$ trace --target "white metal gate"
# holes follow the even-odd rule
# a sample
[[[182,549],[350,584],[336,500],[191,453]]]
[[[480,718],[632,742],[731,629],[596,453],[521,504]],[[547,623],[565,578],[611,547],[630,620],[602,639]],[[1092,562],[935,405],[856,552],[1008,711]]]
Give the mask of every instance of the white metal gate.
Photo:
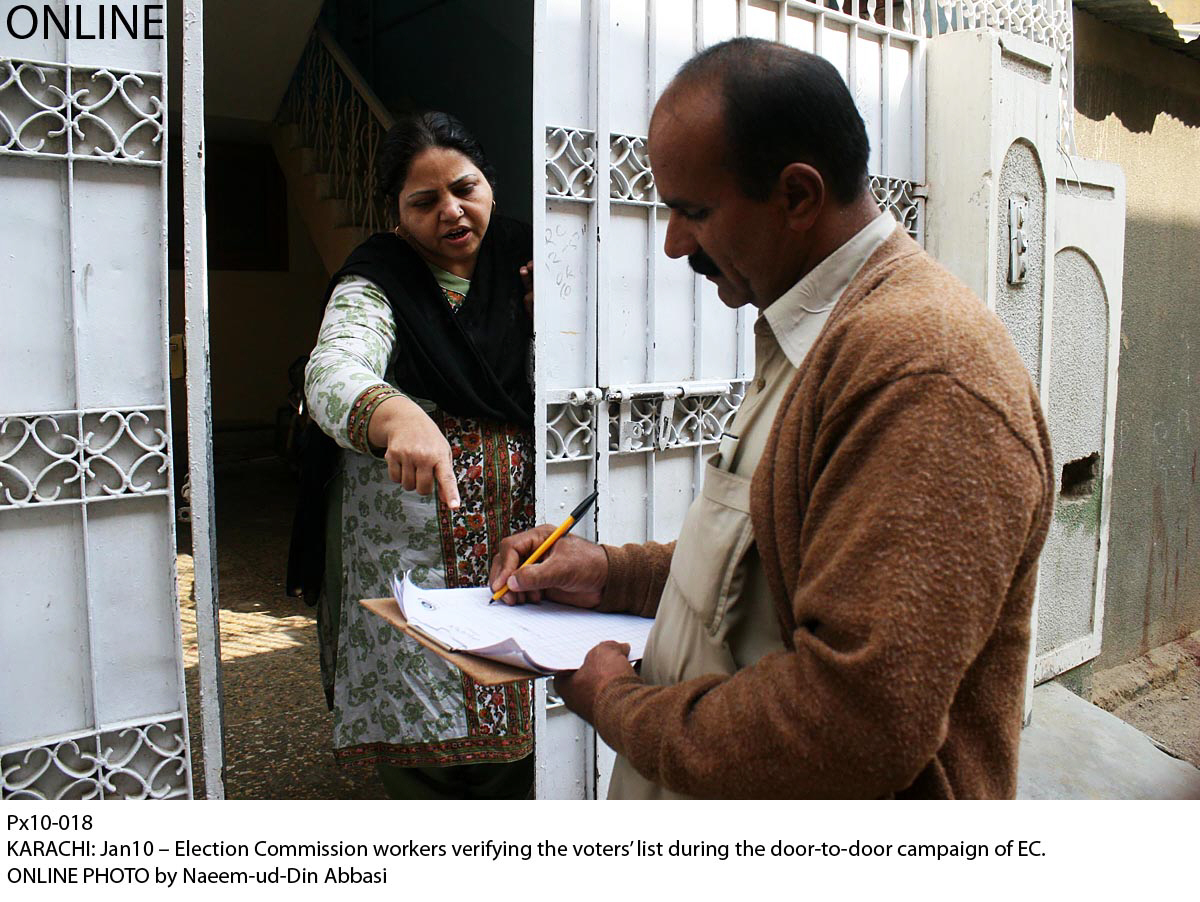
[[[5,211],[0,223],[0,794],[8,798],[190,797],[191,783],[175,571],[166,308],[166,41],[126,37],[97,40],[63,39],[52,25],[44,38],[42,4],[30,5],[38,29],[24,40],[0,31],[0,187]],[[94,34],[103,3],[69,4],[82,29]],[[63,21],[74,21],[64,3],[46,4]],[[18,34],[30,26],[17,11]]]
[[[1100,655],[1108,553],[1123,282],[1125,202],[1124,178],[1118,166],[1074,157],[1062,157],[1055,185],[1056,197],[1054,240],[1048,250],[1054,254],[1052,303],[1045,314],[1053,321],[1046,358],[1048,383],[1046,412],[1055,458],[1057,490],[1055,512],[1041,560],[1035,643],[1035,680],[1041,683]]]
[[[919,240],[923,237],[919,202],[924,162],[923,13],[914,18],[910,3],[845,2],[843,10],[799,0],[538,0],[535,10],[533,147],[546,149],[535,161],[534,185],[544,185],[544,203],[534,203],[534,233],[541,236],[536,312],[537,366],[538,513],[541,520],[559,522],[594,485],[601,492],[594,516],[579,533],[611,543],[672,540],[700,486],[702,462],[738,405],[754,364],[751,310],[731,311],[720,302],[711,284],[662,252],[668,210],[658,201],[644,146],[654,101],[681,64],[699,49],[740,34],[779,40],[829,58],[846,79],[862,113],[871,143],[870,171],[876,196]],[[541,692],[538,699],[538,797],[602,797],[606,790],[612,755],[584,724]]]

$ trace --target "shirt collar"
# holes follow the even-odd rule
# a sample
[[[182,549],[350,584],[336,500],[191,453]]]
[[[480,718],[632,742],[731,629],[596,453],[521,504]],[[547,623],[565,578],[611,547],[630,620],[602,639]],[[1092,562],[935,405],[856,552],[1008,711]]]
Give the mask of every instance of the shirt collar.
[[[896,221],[889,213],[883,212],[803,277],[792,287],[763,311],[762,318],[774,333],[776,339],[794,367],[799,366],[828,315],[847,287],[876,249],[888,239],[897,226]]]

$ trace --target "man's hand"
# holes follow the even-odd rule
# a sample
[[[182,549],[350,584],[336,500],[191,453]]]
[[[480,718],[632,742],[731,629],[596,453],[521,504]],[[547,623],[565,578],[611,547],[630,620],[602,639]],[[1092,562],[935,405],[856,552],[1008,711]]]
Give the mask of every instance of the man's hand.
[[[628,658],[630,647],[628,643],[619,643],[610,640],[601,643],[589,651],[581,668],[574,672],[557,675],[554,679],[554,687],[568,708],[592,724],[596,698],[612,680],[626,676],[637,676]]]
[[[385,456],[391,480],[423,495],[428,495],[437,490],[444,504],[453,509],[460,507],[460,497],[454,473],[449,444],[437,426],[417,404],[405,397],[393,397],[383,402],[374,412],[368,425],[368,439],[373,446],[386,448]]]
[[[507,584],[510,590],[502,599],[507,605],[539,601],[544,598],[583,608],[593,608],[599,605],[608,574],[608,557],[602,546],[567,534],[559,539],[539,562],[518,570],[520,566],[556,528],[552,525],[545,524],[503,539],[492,564],[488,583],[495,593]]]

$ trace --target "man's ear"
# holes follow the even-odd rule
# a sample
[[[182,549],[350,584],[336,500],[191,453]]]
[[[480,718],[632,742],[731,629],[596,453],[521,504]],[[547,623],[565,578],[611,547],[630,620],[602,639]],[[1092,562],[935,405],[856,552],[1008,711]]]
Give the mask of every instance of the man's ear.
[[[787,165],[780,173],[778,185],[784,204],[789,227],[798,231],[806,231],[810,229],[824,207],[826,196],[826,190],[823,178],[817,169],[806,163],[795,162]]]

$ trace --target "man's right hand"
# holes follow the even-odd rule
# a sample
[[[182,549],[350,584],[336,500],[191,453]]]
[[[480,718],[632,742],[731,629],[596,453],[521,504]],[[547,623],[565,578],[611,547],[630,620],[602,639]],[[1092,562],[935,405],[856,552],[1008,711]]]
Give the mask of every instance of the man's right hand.
[[[608,558],[603,546],[566,534],[536,563],[522,569],[517,569],[556,528],[548,523],[503,539],[491,567],[489,584],[494,593],[508,584],[509,590],[501,600],[508,604],[518,604],[539,601],[543,598],[583,608],[593,608],[599,605],[608,575]]]
[[[453,509],[460,507],[460,497],[455,477],[449,444],[439,428],[417,404],[405,397],[394,397],[382,402],[374,412],[368,425],[368,440],[373,446],[385,448],[385,458],[391,480],[423,495],[429,495],[436,489],[444,504]]]

